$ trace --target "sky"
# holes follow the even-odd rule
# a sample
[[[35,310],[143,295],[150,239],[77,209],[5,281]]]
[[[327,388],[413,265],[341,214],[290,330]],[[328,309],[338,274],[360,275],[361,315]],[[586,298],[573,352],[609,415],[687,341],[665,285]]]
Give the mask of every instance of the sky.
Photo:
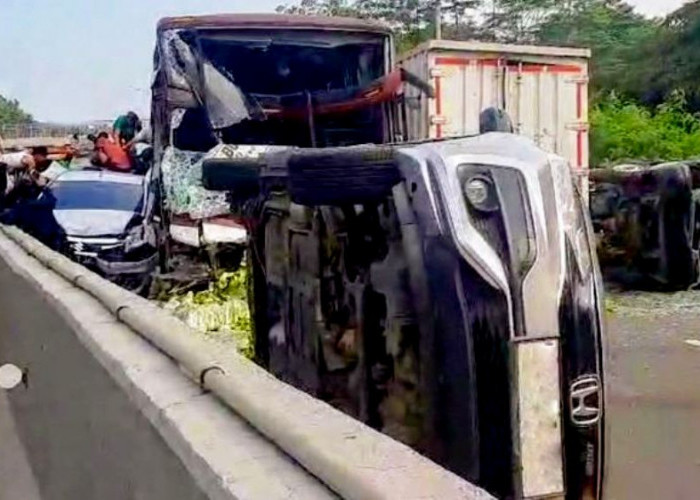
[[[23,108],[34,115],[36,120],[67,123],[110,119],[132,109],[144,117],[149,114],[149,90],[156,23],[162,16],[233,12],[270,12],[284,0],[0,0],[0,95],[19,100]],[[662,15],[678,8],[685,0],[627,0],[648,16]]]

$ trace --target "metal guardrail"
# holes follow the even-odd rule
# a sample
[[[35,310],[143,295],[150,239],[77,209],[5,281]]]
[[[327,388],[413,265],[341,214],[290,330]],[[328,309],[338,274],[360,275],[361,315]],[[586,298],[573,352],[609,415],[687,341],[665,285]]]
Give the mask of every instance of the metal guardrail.
[[[278,380],[260,367],[234,352],[225,352],[197,334],[165,310],[107,281],[62,255],[51,250],[17,228],[0,225],[0,237],[6,237],[48,268],[101,303],[117,320],[130,328],[175,361],[204,390],[210,391],[238,415],[342,498],[348,500],[395,500],[418,499],[467,500],[494,500],[491,495],[400,443],[301,391]]]
[[[9,125],[0,126],[0,136],[6,139],[30,138],[41,137],[65,137],[73,134],[79,132],[79,127],[61,126],[49,126],[28,124],[26,125]]]
[[[14,139],[56,137],[67,137],[77,133],[82,134],[93,133],[99,130],[108,130],[112,128],[113,120],[100,120],[84,124],[68,125],[57,125],[33,123],[8,125],[0,125],[0,136],[4,139]],[[148,126],[150,120],[146,119],[142,119],[143,126]]]

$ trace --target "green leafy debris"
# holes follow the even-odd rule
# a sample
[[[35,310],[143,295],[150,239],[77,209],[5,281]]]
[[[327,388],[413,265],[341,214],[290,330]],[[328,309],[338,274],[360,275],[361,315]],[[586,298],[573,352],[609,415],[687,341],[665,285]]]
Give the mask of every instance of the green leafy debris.
[[[182,293],[176,293],[162,302],[163,307],[170,311],[185,322],[192,328],[223,341],[233,343],[239,352],[249,358],[253,358],[253,338],[250,314],[247,299],[247,268],[242,267],[234,272],[220,272],[215,278],[211,280],[207,289],[200,291],[189,291]]]

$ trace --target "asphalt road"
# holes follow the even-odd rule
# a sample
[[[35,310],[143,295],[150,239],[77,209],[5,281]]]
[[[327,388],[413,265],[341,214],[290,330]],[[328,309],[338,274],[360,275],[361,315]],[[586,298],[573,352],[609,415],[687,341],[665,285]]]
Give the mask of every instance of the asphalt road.
[[[700,291],[674,295],[652,294],[612,295],[608,320],[608,382],[610,437],[610,459],[606,499],[611,500],[690,500],[700,499]],[[6,395],[0,390],[0,500],[39,500],[39,493],[9,410]]]
[[[700,498],[700,292],[685,292],[677,295],[639,294],[612,297],[612,310],[609,314],[607,328],[609,345],[608,382],[610,437],[610,463],[607,494],[609,500],[691,500]]]
[[[16,430],[15,422],[9,408],[6,394],[0,388],[0,500],[40,500],[40,494],[24,450]]]

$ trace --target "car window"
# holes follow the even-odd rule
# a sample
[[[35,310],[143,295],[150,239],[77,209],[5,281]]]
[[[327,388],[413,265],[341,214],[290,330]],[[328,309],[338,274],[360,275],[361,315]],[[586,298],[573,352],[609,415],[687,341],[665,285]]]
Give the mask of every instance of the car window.
[[[143,187],[139,184],[132,184],[98,181],[60,181],[52,184],[48,190],[56,199],[56,210],[76,209],[97,210],[115,210],[140,212],[143,204]]]

